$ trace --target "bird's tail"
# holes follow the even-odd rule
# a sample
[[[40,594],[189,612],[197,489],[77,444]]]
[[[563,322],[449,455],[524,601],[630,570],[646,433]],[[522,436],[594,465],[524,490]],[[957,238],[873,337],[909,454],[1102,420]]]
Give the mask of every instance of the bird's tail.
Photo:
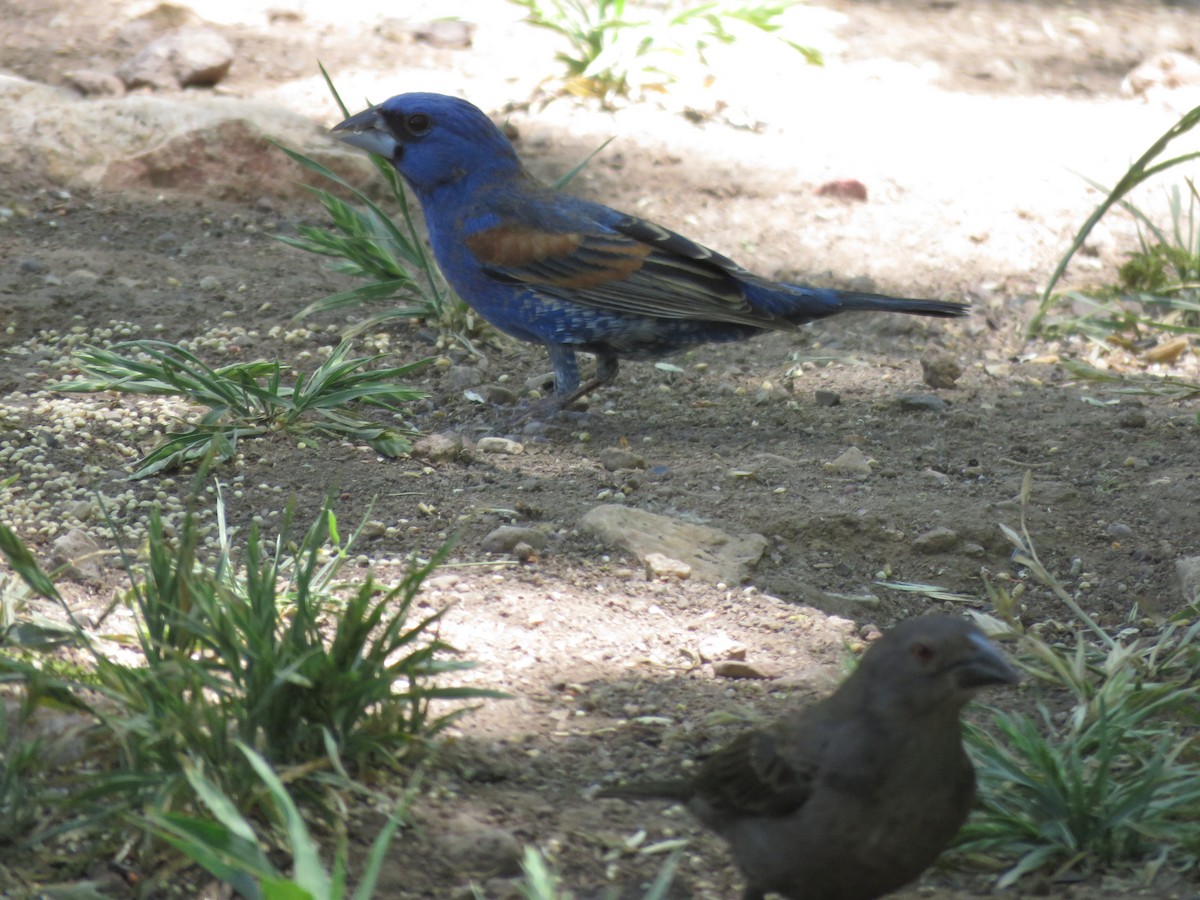
[[[640,782],[613,786],[598,791],[595,796],[599,798],[646,799],[666,799],[684,803],[691,799],[695,792],[694,786],[690,781],[676,780]]]
[[[796,325],[848,311],[875,311],[939,317],[960,317],[969,315],[970,307],[965,304],[934,300],[896,297],[873,293],[817,287],[795,284],[785,284],[786,290],[775,290],[758,293],[753,298],[755,307]]]
[[[880,311],[939,317],[961,317],[969,315],[970,306],[964,304],[924,299],[900,298],[877,294],[853,291],[834,291],[838,301],[838,312],[847,311]]]

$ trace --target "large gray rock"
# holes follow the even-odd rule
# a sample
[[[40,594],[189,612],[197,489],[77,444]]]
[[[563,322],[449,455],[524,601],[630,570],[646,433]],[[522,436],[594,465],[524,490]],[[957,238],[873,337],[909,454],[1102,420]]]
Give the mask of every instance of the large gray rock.
[[[649,555],[658,554],[684,563],[691,568],[691,576],[710,583],[741,584],[767,548],[767,540],[761,535],[752,533],[736,535],[711,527],[614,504],[604,504],[589,510],[581,520],[580,527],[603,543],[632,553],[645,565]]]

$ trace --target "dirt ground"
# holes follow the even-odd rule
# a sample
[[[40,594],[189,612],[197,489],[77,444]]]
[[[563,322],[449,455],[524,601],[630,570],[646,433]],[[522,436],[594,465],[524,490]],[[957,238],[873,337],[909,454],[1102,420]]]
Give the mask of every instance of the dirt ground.
[[[1195,51],[1197,3],[814,2],[812,40],[828,52],[826,69],[788,71],[789,86],[722,50],[712,62],[716,83],[691,82],[616,112],[552,95],[553,37],[518,23],[519,10],[496,0],[460,6],[478,27],[469,50],[381,38],[381,7],[327,8],[193,5],[236,43],[237,61],[218,91],[300,104],[326,126],[337,120],[314,77],[318,58],[351,97],[424,89],[462,94],[515,126],[519,151],[539,176],[556,178],[608,136],[618,137],[574,183],[572,189],[686,232],[765,275],[971,301],[975,314],[960,323],[867,315],[822,323],[807,332],[697,349],[671,361],[678,370],[633,363],[581,413],[514,425],[514,408],[472,402],[462,385],[522,384],[549,369],[544,350],[499,339],[468,351],[435,345],[428,328],[399,328],[369,338],[361,350],[392,353],[395,364],[439,356],[414,382],[430,399],[411,405],[403,422],[420,432],[509,437],[524,445],[520,455],[467,454],[451,461],[384,460],[366,448],[324,440],[303,448],[286,435],[241,443],[236,461],[219,469],[232,524],[274,523],[292,496],[306,522],[332,487],[341,522],[372,521],[356,551],[385,572],[457,534],[455,558],[430,584],[428,604],[452,604],[443,635],[479,666],[466,680],[513,694],[462,720],[415,809],[420,826],[396,839],[379,897],[511,896],[511,881],[487,868],[515,841],[542,847],[581,899],[614,885],[635,898],[664,858],[638,848],[685,837],[675,897],[735,897],[740,882],[722,847],[678,809],[591,800],[589,788],[632,775],[668,775],[746,726],[827,691],[842,673],[847,646],[900,619],[933,609],[985,608],[982,570],[1022,579],[998,523],[1016,525],[1015,498],[1027,468],[1035,473],[1030,528],[1044,560],[1104,625],[1142,627],[1180,604],[1174,562],[1200,548],[1198,406],[1081,382],[1060,364],[1073,358],[1125,372],[1200,377],[1192,350],[1169,370],[1128,351],[1078,338],[1026,344],[1020,336],[1034,297],[1098,196],[1078,175],[1109,182],[1177,117],[1160,103],[1123,96],[1119,83],[1135,65],[1163,50]],[[186,342],[212,363],[277,356],[303,369],[332,345],[347,316],[293,322],[297,310],[351,284],[270,236],[324,221],[312,199],[105,192],[50,185],[15,171],[0,175],[0,363],[0,479],[0,515],[40,553],[73,526],[111,547],[112,536],[87,503],[99,491],[135,536],[153,500],[173,508],[190,483],[186,473],[129,482],[130,465],[185,408],[125,396],[48,394],[43,386],[71,372],[71,347],[133,335]],[[582,515],[607,501],[767,538],[767,552],[742,586],[648,579],[639,562],[581,532]],[[148,5],[3,0],[2,65],[23,78],[59,85],[71,68],[113,68],[131,49],[113,36]],[[1079,885],[1023,881],[1013,896],[1194,896],[1198,887],[1165,875],[1154,886],[1091,874]],[[1118,216],[1090,242],[1069,283],[1104,279],[1134,245],[1132,225]],[[523,563],[483,552],[481,539],[502,523],[539,528],[549,547]],[[988,893],[991,875],[939,868],[901,897],[966,898]],[[738,643],[768,680],[717,678],[700,651],[714,642]],[[964,369],[956,388],[938,391],[922,383],[921,355],[947,351]],[[980,599],[954,604],[880,586],[881,574]],[[1048,593],[1030,583],[1024,611],[1030,623],[1069,618]],[[848,477],[824,467],[853,445],[874,462],[869,477]],[[847,177],[867,185],[866,204],[817,195],[817,186]],[[82,611],[107,604],[115,576],[71,588]],[[645,467],[609,471],[602,450],[631,449]],[[382,821],[366,808],[352,817],[365,847]],[[953,529],[958,540],[927,548],[917,538],[935,528]],[[423,5],[404,12],[417,21],[461,4]]]

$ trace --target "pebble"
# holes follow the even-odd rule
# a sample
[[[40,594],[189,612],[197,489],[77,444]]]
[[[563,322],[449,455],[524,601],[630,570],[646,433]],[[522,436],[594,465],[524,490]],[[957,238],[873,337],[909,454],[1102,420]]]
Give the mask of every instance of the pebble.
[[[485,386],[482,390],[483,395],[486,401],[495,405],[512,405],[516,403],[519,397],[518,392],[504,385],[493,383]]]
[[[438,462],[457,458],[464,452],[464,441],[461,434],[454,432],[442,432],[424,436],[415,441],[410,454],[415,458]]]
[[[832,473],[864,477],[870,475],[871,471],[870,462],[858,447],[850,447],[832,462],[824,464],[824,470]]]
[[[623,469],[645,469],[646,465],[644,458],[638,454],[626,449],[618,447],[611,447],[603,450],[597,455],[602,466],[609,471],[615,471]]]
[[[896,407],[903,411],[928,411],[939,412],[945,410],[948,405],[945,401],[935,395],[917,394],[908,394],[897,397],[895,403]]]
[[[526,527],[505,525],[496,528],[482,539],[481,548],[484,552],[495,553],[513,553],[520,544],[525,544],[532,550],[540,550],[546,548],[548,541],[547,535],[538,529]]]
[[[944,526],[939,526],[925,532],[913,540],[912,545],[914,551],[922,553],[937,553],[946,552],[954,548],[959,540],[959,534],[954,530]]]
[[[513,455],[521,454],[525,448],[522,444],[513,440],[501,437],[490,436],[479,439],[476,445],[477,452],[483,453]]]
[[[460,391],[480,385],[484,380],[483,374],[474,366],[454,365],[448,371],[448,376],[452,388]]]
[[[62,569],[64,575],[67,579],[84,584],[97,583],[101,581],[104,569],[100,546],[95,539],[81,529],[73,528],[54,541],[50,549],[50,560],[53,567]]]
[[[1185,605],[1194,606],[1200,604],[1200,556],[1181,557],[1176,562],[1176,572]]]
[[[1121,539],[1129,538],[1133,536],[1133,529],[1129,526],[1123,523],[1111,523],[1106,528],[1106,534],[1111,537]]]
[[[450,827],[458,827],[458,831],[442,835],[437,842],[444,861],[461,871],[494,876],[515,875],[519,873],[523,849],[519,841],[509,831],[467,820],[465,816],[461,816],[449,823]]]
[[[1147,424],[1147,418],[1145,412],[1139,409],[1132,409],[1120,413],[1117,420],[1119,426],[1123,428],[1134,429],[1138,429],[1145,428]]]
[[[938,389],[955,388],[957,380],[962,376],[962,369],[954,355],[946,351],[936,350],[926,353],[920,360],[922,368],[924,382],[929,386]]]
[[[816,390],[814,393],[814,401],[818,407],[832,407],[840,405],[841,401],[840,395],[836,392],[827,390]]]
[[[71,271],[63,277],[66,284],[87,285],[94,284],[100,280],[100,276],[92,271],[82,268]]]
[[[148,87],[159,89],[169,89],[192,86],[209,86],[217,83],[225,77],[233,61],[234,48],[221,34],[210,28],[184,28],[156,39],[148,44],[135,56],[121,65],[116,73],[127,88]]]
[[[80,69],[64,72],[64,81],[81,94],[85,96],[108,97],[119,97],[125,95],[125,86],[121,79],[110,73],[98,70]]]
[[[648,579],[665,578],[675,578],[681,580],[687,580],[692,575],[692,567],[686,563],[661,553],[651,552],[644,555],[643,562]]]
[[[715,677],[734,679],[772,679],[778,677],[776,673],[762,666],[740,660],[723,660],[713,664],[713,673]]]
[[[723,633],[719,633],[702,638],[698,647],[702,662],[725,660],[745,661],[747,650],[745,645],[731,638]]]

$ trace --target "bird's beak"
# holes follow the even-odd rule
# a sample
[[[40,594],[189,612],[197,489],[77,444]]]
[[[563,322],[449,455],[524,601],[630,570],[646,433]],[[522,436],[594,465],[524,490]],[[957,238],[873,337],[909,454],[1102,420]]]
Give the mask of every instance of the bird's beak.
[[[967,690],[993,685],[1014,684],[1020,680],[1019,674],[999,648],[989,640],[981,635],[970,635],[972,650],[955,668],[955,676],[960,688]]]
[[[389,160],[393,159],[399,143],[388,129],[377,108],[372,107],[348,118],[332,128],[331,132],[335,138],[356,148],[380,155]]]

